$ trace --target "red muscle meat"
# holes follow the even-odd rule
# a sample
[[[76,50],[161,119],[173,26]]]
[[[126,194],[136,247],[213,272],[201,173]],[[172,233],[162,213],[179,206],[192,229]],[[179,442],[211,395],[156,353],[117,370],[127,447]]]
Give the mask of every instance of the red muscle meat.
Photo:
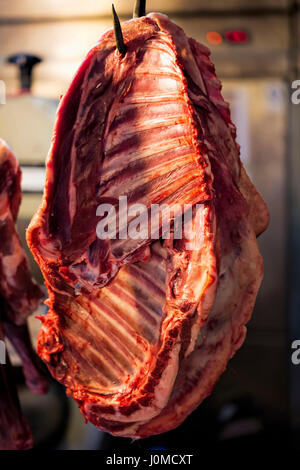
[[[126,51],[123,55],[117,50],[113,30],[107,31],[86,57],[59,106],[50,150],[47,161],[46,181],[42,202],[27,231],[27,241],[43,273],[49,293],[49,312],[43,319],[38,341],[38,352],[54,377],[66,386],[68,392],[78,403],[85,418],[100,428],[118,436],[144,437],[167,431],[179,425],[210,392],[232,356],[242,344],[263,273],[263,266],[255,238],[267,228],[268,212],[262,198],[250,181],[241,163],[228,104],[224,102],[208,49],[185,35],[184,31],[162,14],[152,14],[122,23],[122,29]],[[140,238],[120,235],[124,227],[118,227],[115,239],[100,239],[97,235],[97,207],[103,203],[112,204],[120,216],[119,196],[127,197],[128,205],[143,204],[148,221],[154,204],[160,204],[161,216],[156,236],[147,232]],[[129,212],[126,228],[138,223],[136,216]],[[164,221],[171,223],[170,237],[164,237]],[[184,225],[178,208],[190,217]],[[182,237],[174,236],[180,226]]]
[[[41,372],[38,359],[32,348],[26,322],[28,316],[37,308],[44,296],[36,282],[32,279],[29,269],[28,263],[15,227],[16,218],[21,200],[21,173],[16,159],[4,141],[0,139],[0,338],[2,346],[6,337],[10,340],[22,360],[25,379],[28,386],[36,394],[46,393],[48,386],[48,381]],[[27,422],[22,415],[8,355],[6,352],[5,363],[0,365],[0,450],[25,449],[33,446],[31,433]]]

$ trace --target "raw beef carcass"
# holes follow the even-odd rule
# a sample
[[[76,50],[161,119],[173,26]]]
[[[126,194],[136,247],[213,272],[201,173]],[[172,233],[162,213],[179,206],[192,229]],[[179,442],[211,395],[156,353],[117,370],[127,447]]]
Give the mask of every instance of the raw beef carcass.
[[[37,308],[44,296],[37,284],[30,275],[28,263],[15,227],[16,220],[21,198],[21,189],[20,184],[21,174],[17,160],[4,142],[0,138],[0,335],[1,345],[4,345],[5,336],[10,340],[22,360],[25,379],[28,386],[34,393],[46,393],[48,386],[48,381],[40,371],[40,365],[31,345],[26,320],[28,316]],[[13,373],[8,355],[6,352],[4,364],[0,363],[0,449],[26,449],[32,447],[32,436],[27,422],[22,415],[16,389],[13,378]]]
[[[232,356],[242,344],[263,273],[263,266],[255,238],[268,227],[268,213],[263,200],[248,178],[240,160],[235,128],[231,121],[228,104],[224,102],[208,49],[185,35],[184,31],[162,14],[154,13],[122,23],[121,33],[116,16],[115,30],[118,48],[113,30],[106,32],[86,57],[59,106],[51,148],[48,156],[45,188],[42,202],[27,231],[27,241],[43,273],[49,293],[49,312],[42,320],[38,341],[38,352],[54,377],[66,386],[68,392],[78,403],[85,418],[100,428],[118,436],[144,437],[167,431],[179,425],[210,392]],[[98,209],[102,204],[110,204],[114,210],[107,215],[107,224],[114,213],[119,217],[114,237],[99,237],[98,223],[104,220]],[[142,216],[137,207],[144,208],[144,220],[149,222],[153,207],[158,205],[161,212],[155,232],[140,230]],[[127,222],[122,223],[124,215],[120,200],[128,202]],[[165,233],[165,222],[170,222],[170,230]]]
[[[0,446],[0,450],[26,449],[31,448],[33,444],[31,434],[28,423],[23,416],[20,408],[19,401],[12,373],[12,369],[8,356],[5,364],[0,364]],[[0,340],[4,342],[4,332],[0,323]]]

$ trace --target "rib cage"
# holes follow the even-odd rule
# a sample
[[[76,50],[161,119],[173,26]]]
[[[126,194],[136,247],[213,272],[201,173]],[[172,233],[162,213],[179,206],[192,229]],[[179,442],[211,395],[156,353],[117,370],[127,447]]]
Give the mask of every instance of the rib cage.
[[[193,124],[191,107],[180,67],[173,60],[174,52],[167,38],[155,37],[147,40],[137,55],[137,63],[132,74],[128,79],[130,86],[126,94],[117,105],[117,113],[109,128],[105,142],[99,193],[99,197],[116,198],[120,195],[127,196],[129,205],[136,203],[143,204],[148,208],[153,204],[170,204],[174,201],[182,207],[186,204],[198,202],[209,198],[209,185],[205,182],[202,186],[199,182],[205,180],[205,171],[209,174],[209,165],[204,169],[201,165],[205,166],[205,155],[200,162],[197,135],[197,130]],[[116,239],[111,244],[111,248],[116,257],[122,257],[136,249],[137,241]],[[151,62],[156,72],[149,72],[149,68],[145,64]],[[137,243],[141,246],[146,241],[142,239]]]
[[[61,342],[65,344],[66,352],[70,349],[72,356],[76,357],[76,362],[84,365],[84,372],[81,377],[81,369],[72,371],[68,370],[68,375],[73,375],[77,382],[88,391],[100,394],[124,393],[128,391],[133,381],[147,373],[150,365],[158,350],[161,325],[164,316],[163,312],[165,281],[164,265],[165,261],[165,254],[158,241],[152,248],[151,259],[147,262],[139,262],[133,265],[124,266],[113,284],[100,290],[97,295],[83,296],[79,295],[73,300],[64,300],[65,308]],[[65,358],[63,353],[61,359],[72,366],[72,362],[70,356]],[[101,342],[101,350],[95,343],[95,338]],[[151,277],[155,271],[155,280]]]

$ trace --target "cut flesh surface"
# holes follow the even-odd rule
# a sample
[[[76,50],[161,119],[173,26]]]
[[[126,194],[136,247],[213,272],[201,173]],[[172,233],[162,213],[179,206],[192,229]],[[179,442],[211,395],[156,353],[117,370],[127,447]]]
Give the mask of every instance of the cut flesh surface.
[[[36,282],[32,278],[29,272],[28,262],[22,247],[15,225],[21,199],[21,190],[20,186],[21,174],[17,160],[4,141],[0,138],[0,296],[10,307],[8,314],[13,322],[17,324],[25,323],[27,318],[37,307],[42,300],[43,296]]]
[[[48,386],[48,381],[41,371],[39,361],[32,347],[26,322],[27,318],[39,305],[43,297],[42,291],[30,274],[28,262],[16,229],[16,221],[21,199],[21,172],[17,161],[11,150],[4,141],[0,138],[0,341],[1,353],[4,347],[5,364],[0,363],[0,450],[9,450],[27,449],[33,446],[32,436],[27,421],[22,414],[11,364],[5,345],[5,338],[10,340],[21,359],[26,383],[33,393],[39,394],[46,393]]]

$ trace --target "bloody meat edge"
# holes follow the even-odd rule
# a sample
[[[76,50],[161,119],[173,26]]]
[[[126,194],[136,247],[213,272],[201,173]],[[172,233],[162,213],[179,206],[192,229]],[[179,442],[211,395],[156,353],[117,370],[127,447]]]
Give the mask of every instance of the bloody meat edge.
[[[243,342],[263,272],[263,265],[255,238],[267,228],[269,216],[265,203],[247,176],[240,160],[235,127],[231,121],[229,107],[221,96],[221,86],[209,57],[209,50],[190,37],[164,14],[151,14],[122,23],[123,43],[121,53],[117,49],[113,30],[107,31],[88,54],[59,105],[51,146],[47,160],[46,180],[42,202],[27,231],[27,241],[43,273],[49,293],[49,311],[43,319],[38,339],[38,352],[54,377],[66,386],[68,393],[77,401],[86,420],[115,435],[138,438],[165,432],[179,425],[211,391],[232,356]],[[143,203],[149,211],[152,204],[191,204],[193,208],[188,234],[184,227],[182,239],[130,239],[100,240],[96,234],[97,218],[96,209],[103,201],[115,204],[120,196],[127,196],[129,203]],[[187,251],[187,242],[201,236],[202,244]]]
[[[17,160],[4,141],[0,138],[0,339],[3,346],[5,337],[10,340],[21,359],[26,383],[32,392],[36,394],[46,393],[48,389],[48,380],[40,369],[39,359],[33,350],[30,340],[26,321],[28,316],[33,313],[41,302],[44,296],[36,282],[32,279],[29,269],[29,265],[16,230],[15,224],[21,200],[21,174]],[[0,363],[0,450],[28,449],[33,446],[32,436],[27,421],[22,415],[12,369],[7,351],[5,357],[5,364]]]

